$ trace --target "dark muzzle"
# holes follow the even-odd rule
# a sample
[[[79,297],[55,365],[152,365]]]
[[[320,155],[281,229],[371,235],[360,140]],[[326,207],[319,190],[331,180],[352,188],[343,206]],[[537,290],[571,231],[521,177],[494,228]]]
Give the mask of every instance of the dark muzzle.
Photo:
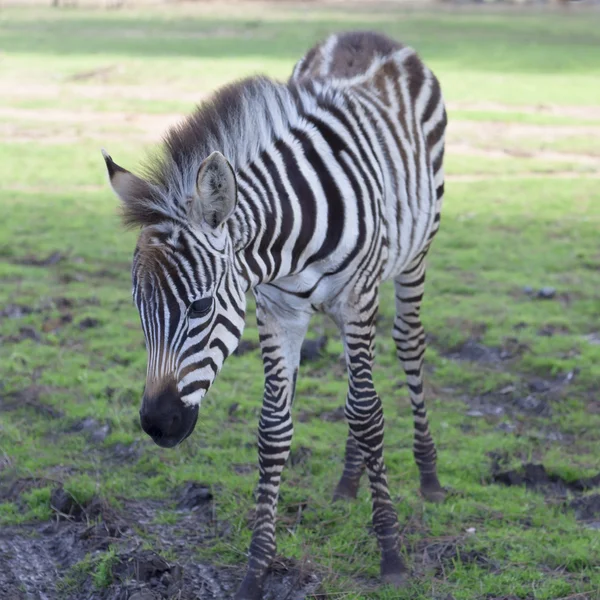
[[[140,415],[141,426],[146,433],[151,436],[154,442],[161,447],[172,448],[187,438],[192,432],[196,424],[198,415],[198,406],[188,407],[180,399],[176,386],[173,382],[156,395],[144,394]]]

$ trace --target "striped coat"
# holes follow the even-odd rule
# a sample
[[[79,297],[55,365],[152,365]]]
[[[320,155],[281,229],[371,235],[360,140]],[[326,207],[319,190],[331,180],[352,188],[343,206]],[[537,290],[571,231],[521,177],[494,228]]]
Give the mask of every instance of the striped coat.
[[[301,347],[312,314],[319,311],[329,314],[339,326],[345,348],[349,382],[345,411],[349,425],[344,471],[333,496],[355,497],[362,472],[367,471],[373,499],[373,522],[381,550],[381,569],[384,580],[400,586],[406,573],[399,550],[396,513],[388,490],[383,453],[383,409],[372,380],[375,322],[381,283],[392,278],[396,288],[396,316],[393,333],[399,358],[406,372],[414,418],[414,454],[421,473],[421,492],[426,499],[438,501],[445,495],[436,475],[436,455],[425,410],[422,373],[425,337],[419,314],[425,276],[425,256],[439,225],[444,188],[443,161],[446,115],[438,81],[413,50],[373,32],[335,34],[309,51],[297,64],[287,84],[256,76],[222,89],[179,126],[166,133],[164,152],[147,165],[144,178],[131,174],[105,155],[112,187],[122,200],[125,223],[141,227],[133,265],[133,288],[148,348],[148,368],[141,415],[143,429],[161,446],[175,446],[193,431],[201,401],[243,333],[246,291],[254,292],[265,373],[265,389],[258,432],[260,472],[256,523],[250,548],[248,570],[236,599],[260,599],[263,582],[275,550],[274,522],[281,473],[289,453],[293,430],[291,411]]]

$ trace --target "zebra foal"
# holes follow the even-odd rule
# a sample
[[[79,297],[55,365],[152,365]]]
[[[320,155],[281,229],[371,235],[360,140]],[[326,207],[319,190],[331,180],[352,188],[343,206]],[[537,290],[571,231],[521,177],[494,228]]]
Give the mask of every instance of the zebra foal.
[[[371,488],[374,527],[381,551],[381,571],[384,581],[401,586],[406,570],[400,554],[397,517],[388,489],[383,454],[384,422],[382,405],[373,384],[372,369],[380,283],[393,278],[396,290],[396,315],[393,332],[399,358],[406,373],[414,419],[414,454],[420,473],[422,496],[436,502],[445,496],[436,474],[436,452],[429,428],[423,396],[424,331],[419,317],[425,277],[425,257],[438,227],[444,190],[443,161],[446,115],[438,81],[413,50],[373,32],[335,34],[310,50],[297,64],[287,84],[257,76],[223,88],[165,136],[163,153],[148,164],[143,179],[125,170],[103,151],[111,184],[121,200],[125,224],[141,228],[132,265],[133,296],[140,315],[148,354],[146,382],[140,414],[143,429],[161,446],[174,447],[193,432],[201,402],[227,357],[237,348],[244,327],[246,291],[254,292],[265,377],[264,395],[258,429],[259,467],[257,514],[250,548],[248,570],[235,599],[261,599],[264,578],[275,551],[275,517],[281,474],[289,453],[293,430],[291,412],[301,348],[312,313],[326,312],[338,324],[344,342],[349,384],[345,412],[349,425],[344,470],[333,496],[355,498],[362,473],[366,470]]]

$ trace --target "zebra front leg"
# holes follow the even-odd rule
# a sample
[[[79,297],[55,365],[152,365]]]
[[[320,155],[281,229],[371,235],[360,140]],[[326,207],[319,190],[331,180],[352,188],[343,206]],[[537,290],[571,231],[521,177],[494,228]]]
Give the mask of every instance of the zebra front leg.
[[[400,553],[397,515],[390,496],[387,480],[383,454],[384,422],[382,403],[374,388],[372,377],[372,369],[374,352],[375,320],[376,307],[372,309],[370,315],[348,315],[349,311],[345,311],[346,319],[354,317],[352,321],[344,323],[343,334],[346,352],[349,381],[349,387],[345,410],[351,433],[363,457],[371,489],[373,513],[373,525],[381,552],[381,575],[384,582],[397,586],[404,584],[406,569]],[[372,308],[376,303],[370,303]]]
[[[433,502],[443,502],[446,494],[438,479],[436,464],[436,449],[430,432],[423,391],[423,365],[426,346],[424,329],[420,317],[420,308],[423,296],[425,277],[425,251],[411,265],[408,269],[395,279],[396,305],[396,315],[393,332],[398,357],[402,364],[406,375],[414,421],[414,439],[413,452],[420,474],[420,487],[422,496],[427,500]]]
[[[267,305],[257,304],[257,317],[265,374],[265,389],[258,431],[259,473],[255,524],[249,551],[249,561],[246,575],[236,595],[234,600],[261,600],[264,581],[270,564],[276,552],[275,527],[276,512],[282,470],[289,455],[293,432],[291,412],[302,342],[306,333],[310,315],[305,313],[285,316],[285,320]]]

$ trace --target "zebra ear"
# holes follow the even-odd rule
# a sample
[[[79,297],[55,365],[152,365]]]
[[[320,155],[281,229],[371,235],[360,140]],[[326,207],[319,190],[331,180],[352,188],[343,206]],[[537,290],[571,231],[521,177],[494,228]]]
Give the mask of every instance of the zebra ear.
[[[215,151],[209,157],[204,160],[199,169],[197,176],[196,187],[197,197],[192,200],[190,208],[190,219],[198,223],[203,220],[213,228],[219,227],[233,212],[237,203],[237,184],[235,174],[232,166],[220,152]]]
[[[151,193],[151,189],[148,183],[115,163],[110,155],[103,148],[101,151],[105,161],[111,186],[116,195],[118,196],[126,207],[139,202],[149,197]]]

